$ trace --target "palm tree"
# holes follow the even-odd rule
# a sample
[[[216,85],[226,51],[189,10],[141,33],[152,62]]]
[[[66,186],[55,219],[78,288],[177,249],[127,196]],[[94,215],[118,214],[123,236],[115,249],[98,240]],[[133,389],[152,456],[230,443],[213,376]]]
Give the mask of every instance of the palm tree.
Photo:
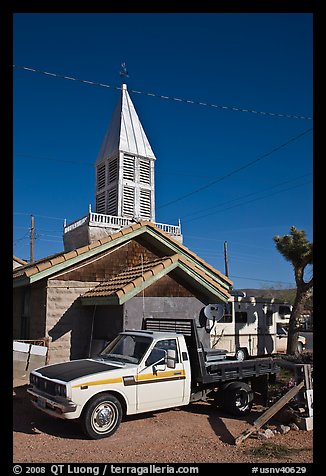
[[[287,354],[297,354],[297,342],[299,322],[300,315],[303,311],[305,303],[312,295],[313,285],[313,277],[307,281],[304,280],[304,273],[307,266],[313,264],[313,244],[306,239],[306,234],[304,230],[298,230],[292,225],[289,235],[282,236],[274,236],[273,239],[278,250],[286,260],[291,262],[294,269],[295,280],[296,284],[296,294],[290,319],[288,333]]]

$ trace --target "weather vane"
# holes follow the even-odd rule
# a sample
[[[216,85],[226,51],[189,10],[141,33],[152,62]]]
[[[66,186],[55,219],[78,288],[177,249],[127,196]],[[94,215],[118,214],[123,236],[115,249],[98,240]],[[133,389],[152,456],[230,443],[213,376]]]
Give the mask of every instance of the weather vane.
[[[121,75],[119,76],[123,76],[129,78],[129,75],[127,70],[126,63],[124,62],[122,63],[121,64],[121,69],[119,74]]]

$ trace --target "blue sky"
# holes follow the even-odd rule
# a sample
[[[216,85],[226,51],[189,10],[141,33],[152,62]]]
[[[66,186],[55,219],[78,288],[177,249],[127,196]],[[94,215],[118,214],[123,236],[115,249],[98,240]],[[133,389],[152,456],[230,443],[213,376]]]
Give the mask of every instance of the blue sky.
[[[14,14],[14,64],[39,70],[120,87],[123,81],[119,74],[121,62],[126,62],[130,77],[125,79],[128,89],[228,107],[222,109],[129,92],[157,159],[155,166],[156,196],[156,221],[175,225],[180,217],[185,245],[224,273],[223,242],[227,241],[230,276],[236,288],[287,287],[294,283],[292,266],[275,250],[273,236],[288,234],[292,225],[307,232],[308,239],[312,240],[312,170],[312,131],[292,140],[313,127],[312,120],[234,111],[231,107],[312,118],[313,79],[312,74],[312,13],[124,13]],[[35,260],[63,250],[62,231],[64,218],[71,222],[87,214],[89,203],[95,210],[95,173],[94,164],[120,91],[14,68],[14,129],[13,208],[14,254],[28,261],[30,214],[35,215]]]

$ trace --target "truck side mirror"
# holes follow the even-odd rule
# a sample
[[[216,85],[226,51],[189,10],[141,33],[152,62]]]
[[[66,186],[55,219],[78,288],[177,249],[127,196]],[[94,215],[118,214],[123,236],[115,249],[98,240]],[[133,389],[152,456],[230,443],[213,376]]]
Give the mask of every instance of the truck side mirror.
[[[167,352],[167,367],[170,368],[174,369],[176,366],[176,351],[172,349],[168,349]]]
[[[146,367],[153,365],[158,366],[165,366],[166,364],[167,357],[166,356],[166,351],[162,349],[154,348],[147,359],[145,363]]]

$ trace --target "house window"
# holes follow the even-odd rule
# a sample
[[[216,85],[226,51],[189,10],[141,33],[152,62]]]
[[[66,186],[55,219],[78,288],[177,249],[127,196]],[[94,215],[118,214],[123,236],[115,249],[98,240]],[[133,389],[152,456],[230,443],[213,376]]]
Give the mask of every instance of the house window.
[[[289,306],[280,305],[279,308],[279,314],[282,316],[289,315],[291,314],[291,310]]]
[[[238,323],[247,323],[248,319],[247,314],[247,312],[235,312],[235,322]]]
[[[224,307],[224,313],[222,319],[221,319],[217,322],[224,323],[231,323],[232,321],[232,312],[231,305],[227,303]]]

